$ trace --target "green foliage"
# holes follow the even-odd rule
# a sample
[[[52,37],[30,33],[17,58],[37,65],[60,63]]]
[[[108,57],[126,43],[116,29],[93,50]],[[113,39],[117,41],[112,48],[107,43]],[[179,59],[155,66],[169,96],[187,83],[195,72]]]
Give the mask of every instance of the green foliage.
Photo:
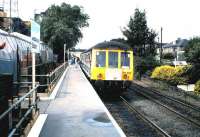
[[[188,62],[190,62],[194,64],[194,65],[199,64],[200,64],[200,38],[198,37],[191,39],[188,44],[185,48],[185,56]]]
[[[152,70],[157,66],[159,65],[159,62],[154,59],[156,58],[152,56],[149,56],[145,57],[135,57],[135,71],[137,72],[137,76],[139,77],[144,74],[149,70],[151,71]]]
[[[195,93],[200,94],[200,80],[198,80],[195,84],[195,88],[194,89]]]
[[[200,78],[200,65],[198,64],[194,65],[189,65],[186,67],[184,67],[184,73],[182,75],[183,77],[187,77],[188,81],[189,84],[193,84],[197,82]]]
[[[41,23],[41,37],[43,41],[53,48],[54,52],[54,53],[58,54],[58,58],[62,60],[63,52],[63,46],[65,42],[67,47],[67,49],[75,46],[80,40],[83,36],[81,30],[81,28],[89,26],[87,21],[89,18],[89,16],[83,12],[82,8],[78,6],[72,6],[69,4],[63,3],[59,6],[53,5],[46,10]]]
[[[13,31],[16,32],[29,36],[30,36],[30,26],[28,26],[19,18],[12,18],[13,23],[12,26]]]
[[[170,60],[175,58],[175,55],[171,53],[165,53],[167,54],[163,54],[162,57],[164,59],[170,59]]]
[[[134,17],[130,17],[130,20],[128,26],[122,31],[125,37],[127,37],[127,41],[130,46],[134,49],[134,53],[139,56],[142,56],[155,55],[155,38],[157,35],[154,30],[148,28],[146,18],[146,12],[144,11],[140,11],[139,9],[135,9]]]
[[[189,79],[190,84],[191,83],[194,83],[198,81],[200,78],[200,37],[198,37],[191,39],[188,43],[188,44],[185,48],[185,56],[188,62],[192,63],[192,66],[187,70],[186,75],[188,75]]]
[[[127,44],[127,41],[123,38],[115,38],[117,39],[112,39],[109,41],[113,41],[120,42],[126,44]]]
[[[182,76],[183,74],[186,70],[186,68],[184,67],[176,67],[165,65],[164,66],[156,67],[152,73],[151,78],[159,80],[162,80],[174,85],[182,84],[186,84],[188,80],[187,77],[184,77]]]

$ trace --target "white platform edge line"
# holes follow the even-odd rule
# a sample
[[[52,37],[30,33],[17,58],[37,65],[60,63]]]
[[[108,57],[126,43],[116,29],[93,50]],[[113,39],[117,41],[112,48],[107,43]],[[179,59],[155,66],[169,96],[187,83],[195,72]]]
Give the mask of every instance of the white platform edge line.
[[[27,137],[39,137],[40,133],[45,122],[47,118],[48,114],[40,114],[36,121],[34,125],[31,129],[31,130],[28,135]]]
[[[53,91],[49,97],[40,97],[40,100],[44,101],[47,100],[54,100],[56,96],[62,82],[69,68],[69,65],[64,72],[60,79],[56,85]]]
[[[101,102],[104,107],[104,110],[108,116],[114,126],[117,130],[121,137],[126,137],[125,133],[123,131],[119,126],[108,110],[100,98],[98,98],[100,102]],[[82,71],[82,73],[87,81],[89,82],[83,73]],[[96,96],[97,94],[97,97],[99,97],[97,93],[95,92]],[[95,89],[91,86],[93,89],[95,91]],[[89,84],[91,85],[90,82]]]

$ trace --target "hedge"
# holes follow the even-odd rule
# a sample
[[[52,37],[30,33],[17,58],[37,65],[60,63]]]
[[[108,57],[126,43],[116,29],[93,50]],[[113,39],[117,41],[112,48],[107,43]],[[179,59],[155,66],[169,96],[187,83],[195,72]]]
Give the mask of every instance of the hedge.
[[[195,88],[194,89],[195,93],[200,94],[200,80],[198,80],[195,84]]]
[[[181,66],[175,67],[167,65],[163,65],[165,66],[156,67],[152,73],[151,78],[159,80],[162,80],[174,85],[182,84],[186,84],[188,80],[186,77],[182,77],[183,72],[184,74],[185,68],[186,67]]]

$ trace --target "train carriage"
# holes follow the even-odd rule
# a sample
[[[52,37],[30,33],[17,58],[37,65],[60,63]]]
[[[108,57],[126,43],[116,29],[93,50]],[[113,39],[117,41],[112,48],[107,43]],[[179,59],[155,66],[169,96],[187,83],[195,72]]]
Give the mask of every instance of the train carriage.
[[[27,69],[31,67],[31,50],[32,46],[33,46],[37,47],[36,52],[36,65],[37,65],[54,62],[53,61],[53,53],[52,49],[48,47],[48,46],[35,41],[31,40],[31,37],[26,36],[22,34],[16,32],[12,33],[8,33],[0,29],[0,74],[9,73],[9,74],[13,74],[13,80],[16,81],[17,79],[17,73],[19,73],[17,69],[21,68],[20,69],[22,74],[23,73],[24,74],[23,70],[29,71]]]
[[[109,42],[104,42],[100,43],[81,54],[81,64],[82,68],[91,81],[95,83],[103,83],[104,86],[109,87],[116,87],[127,88],[130,83],[133,79],[134,71],[134,67],[133,60],[134,60],[132,48],[131,48],[127,45],[119,42],[111,41]]]

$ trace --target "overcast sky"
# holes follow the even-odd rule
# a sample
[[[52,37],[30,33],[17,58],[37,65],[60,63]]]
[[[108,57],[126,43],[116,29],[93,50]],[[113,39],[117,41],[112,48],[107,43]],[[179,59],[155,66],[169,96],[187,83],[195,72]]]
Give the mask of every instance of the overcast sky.
[[[175,40],[179,37],[184,38],[190,38],[196,36],[200,36],[200,4],[199,0],[18,0],[19,6],[19,16],[25,19],[30,19],[33,15],[33,10],[44,10],[48,8],[52,4],[60,5],[60,3],[65,2],[74,5],[79,5],[84,7],[84,12],[90,15],[90,19],[89,21],[90,27],[83,30],[84,34],[84,37],[77,47],[80,48],[88,48],[95,45],[96,43],[115,38],[123,37],[120,29],[127,25],[131,15],[133,15],[135,8],[145,9],[146,13],[148,26],[153,29],[160,34],[160,28],[163,27],[163,42],[170,42]]]

